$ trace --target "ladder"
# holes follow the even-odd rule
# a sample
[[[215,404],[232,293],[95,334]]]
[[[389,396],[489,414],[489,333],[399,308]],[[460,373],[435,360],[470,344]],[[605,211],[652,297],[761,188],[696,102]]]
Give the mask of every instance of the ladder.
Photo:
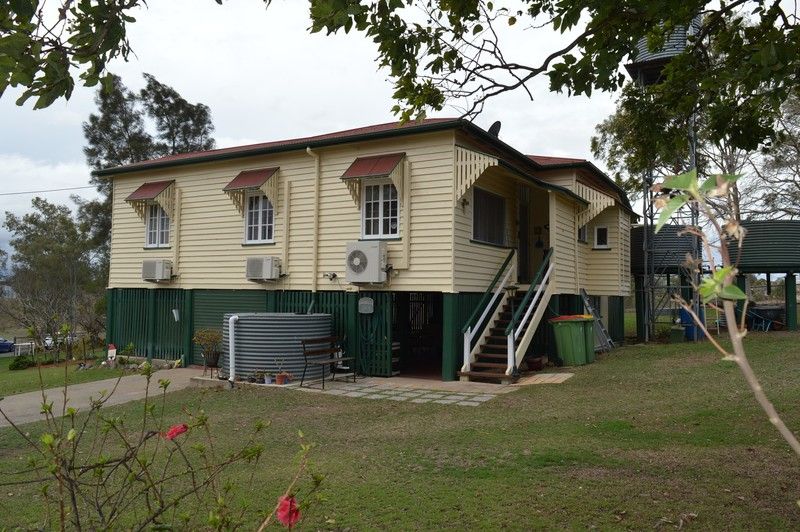
[[[580,293],[585,307],[593,317],[595,329],[596,333],[600,340],[599,351],[609,351],[615,347],[615,345],[603,323],[596,309],[592,305],[590,301],[589,296],[585,289],[581,288]]]

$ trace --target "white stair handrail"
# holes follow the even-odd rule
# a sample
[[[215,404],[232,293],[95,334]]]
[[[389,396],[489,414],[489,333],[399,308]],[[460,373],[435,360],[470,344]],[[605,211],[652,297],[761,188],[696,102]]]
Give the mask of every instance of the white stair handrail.
[[[516,365],[516,341],[525,325],[529,320],[541,297],[543,291],[548,285],[549,278],[554,267],[553,261],[548,267],[537,288],[537,289],[516,329],[511,334],[507,336],[507,365],[506,374],[512,374]]]
[[[471,363],[472,341],[480,329],[479,326],[483,323],[489,312],[493,309],[498,297],[503,293],[515,268],[513,263],[509,265],[506,273],[489,302],[476,322],[475,321],[476,329],[470,326],[464,334],[463,351],[463,360],[462,371],[466,372],[470,371]]]
[[[554,267],[553,263],[551,262],[542,279],[525,313],[513,335],[516,341],[525,325],[529,320],[542,294],[548,283],[552,271]]]

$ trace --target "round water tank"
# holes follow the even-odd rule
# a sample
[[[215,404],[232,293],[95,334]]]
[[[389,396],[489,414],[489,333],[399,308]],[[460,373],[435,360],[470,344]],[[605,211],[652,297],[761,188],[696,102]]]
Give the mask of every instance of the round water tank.
[[[235,342],[235,378],[251,376],[259,371],[275,374],[281,371],[292,373],[298,380],[301,376],[304,368],[304,358],[301,340],[328,337],[332,335],[332,318],[330,314],[258,313],[240,313],[234,330]],[[224,315],[222,351],[219,364],[221,376],[228,378],[229,364],[229,319],[233,314],[229,313]],[[306,371],[305,380],[321,378],[323,369],[328,374],[329,366],[310,365]],[[314,345],[315,349],[324,349],[327,345]],[[331,355],[323,355],[314,358],[320,360]]]

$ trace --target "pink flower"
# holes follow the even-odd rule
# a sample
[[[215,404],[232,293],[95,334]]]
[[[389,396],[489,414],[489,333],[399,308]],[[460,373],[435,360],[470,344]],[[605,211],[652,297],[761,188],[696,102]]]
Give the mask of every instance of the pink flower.
[[[279,522],[290,529],[301,519],[301,513],[297,504],[296,499],[292,496],[284,496],[279,497],[276,513],[276,516]]]
[[[171,427],[166,433],[162,433],[163,437],[168,440],[174,440],[178,436],[188,431],[189,428],[187,424],[183,424],[175,425]]]

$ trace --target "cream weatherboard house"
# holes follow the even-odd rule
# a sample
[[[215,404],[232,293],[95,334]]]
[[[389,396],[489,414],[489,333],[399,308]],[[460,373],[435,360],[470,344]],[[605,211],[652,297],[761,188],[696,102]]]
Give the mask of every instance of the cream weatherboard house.
[[[629,241],[632,212],[625,194],[605,175],[585,160],[524,155],[491,134],[461,119],[430,119],[401,125],[392,123],[304,138],[171,156],[97,172],[113,182],[113,214],[107,336],[118,347],[133,343],[138,354],[194,362],[197,352],[191,341],[195,329],[222,326],[224,312],[322,312],[332,314],[336,331],[366,374],[379,375],[436,373],[446,380],[459,378],[498,379],[512,375],[527,353],[553,355],[547,318],[558,314],[582,312],[581,288],[595,298],[615,338],[622,336],[622,297],[630,293]],[[359,313],[359,299],[372,298],[372,313]]]

